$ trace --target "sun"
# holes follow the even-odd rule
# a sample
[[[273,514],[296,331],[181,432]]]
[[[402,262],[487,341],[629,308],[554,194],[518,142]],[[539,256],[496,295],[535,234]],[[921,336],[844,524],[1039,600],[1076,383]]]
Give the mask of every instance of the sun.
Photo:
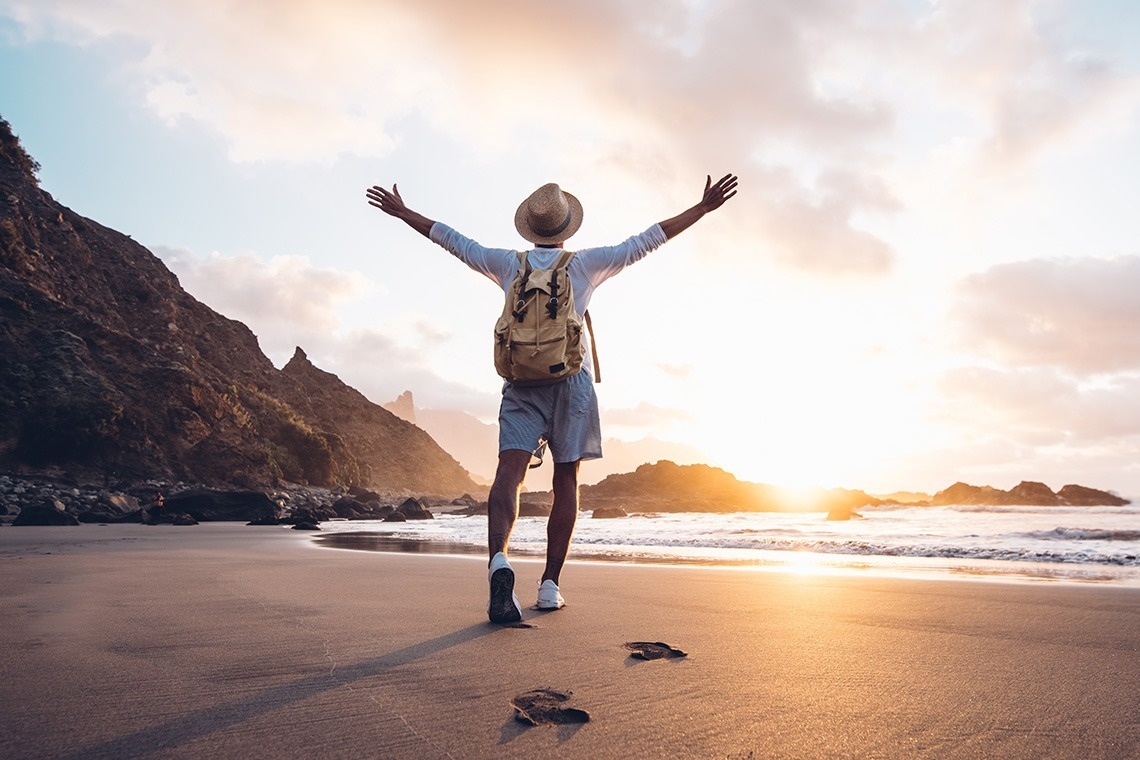
[[[896,399],[888,398],[872,380],[853,378],[841,396],[809,383],[797,390],[785,385],[747,408],[734,408],[729,404],[703,412],[691,432],[696,445],[709,454],[711,464],[730,471],[740,479],[795,489],[843,487],[864,489],[869,482],[878,482],[925,437],[919,416]]]

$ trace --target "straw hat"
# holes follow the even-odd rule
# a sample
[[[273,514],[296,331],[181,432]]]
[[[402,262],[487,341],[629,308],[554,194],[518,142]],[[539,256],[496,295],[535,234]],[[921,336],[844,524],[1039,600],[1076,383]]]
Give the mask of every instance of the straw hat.
[[[518,207],[515,217],[515,226],[521,236],[528,241],[538,244],[552,244],[564,241],[573,235],[580,227],[583,217],[582,205],[575,196],[565,192],[555,183],[549,183],[537,189]]]

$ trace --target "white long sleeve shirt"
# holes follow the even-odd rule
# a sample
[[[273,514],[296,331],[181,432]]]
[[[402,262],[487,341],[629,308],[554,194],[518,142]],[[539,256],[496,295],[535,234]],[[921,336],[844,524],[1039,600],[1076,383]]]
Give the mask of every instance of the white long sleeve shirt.
[[[579,249],[568,267],[574,294],[575,311],[583,316],[595,289],[603,282],[665,243],[668,239],[659,224],[655,224],[640,234],[633,236],[618,245]],[[504,291],[504,297],[519,268],[519,260],[515,249],[487,248],[440,222],[435,222],[430,230],[430,239],[451,253],[472,269],[486,276],[498,284]],[[557,248],[535,248],[527,252],[528,259],[534,269],[551,268],[563,251]],[[594,376],[588,332],[584,334],[586,340],[584,367]]]

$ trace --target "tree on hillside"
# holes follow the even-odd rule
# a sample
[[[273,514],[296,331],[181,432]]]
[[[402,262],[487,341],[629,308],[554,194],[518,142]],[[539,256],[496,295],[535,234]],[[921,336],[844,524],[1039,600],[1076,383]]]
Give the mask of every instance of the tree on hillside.
[[[37,175],[41,167],[39,163],[28,154],[13,131],[9,122],[0,115],[0,155],[8,158],[38,184],[38,179]]]

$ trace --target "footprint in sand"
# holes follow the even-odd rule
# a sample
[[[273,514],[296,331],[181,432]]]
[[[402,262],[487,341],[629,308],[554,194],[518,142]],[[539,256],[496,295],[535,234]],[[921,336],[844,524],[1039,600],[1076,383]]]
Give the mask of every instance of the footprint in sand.
[[[631,657],[647,660],[667,659],[686,657],[687,653],[662,642],[638,642],[626,642],[623,647],[631,652]]]
[[[545,688],[528,691],[513,698],[511,704],[515,710],[515,720],[531,725],[551,725],[584,723],[590,720],[589,714],[583,710],[561,706],[570,698],[572,692],[562,692]]]

